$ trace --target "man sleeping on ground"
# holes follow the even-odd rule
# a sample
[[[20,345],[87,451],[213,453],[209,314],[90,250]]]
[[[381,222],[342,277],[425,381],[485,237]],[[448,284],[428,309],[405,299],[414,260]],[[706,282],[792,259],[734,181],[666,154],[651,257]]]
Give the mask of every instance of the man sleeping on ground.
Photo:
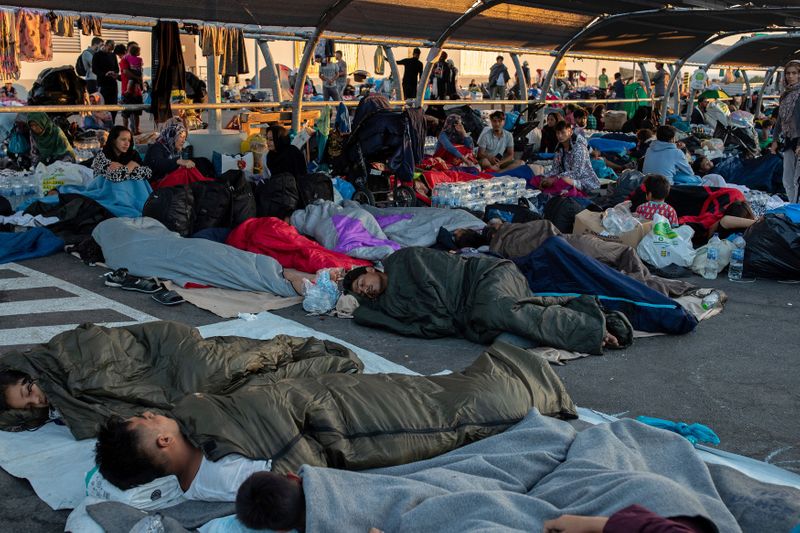
[[[526,256],[538,249],[549,237],[561,235],[568,244],[584,254],[597,260],[623,273],[657,291],[669,297],[680,296],[697,287],[683,281],[663,278],[652,274],[633,248],[625,244],[607,241],[591,235],[563,234],[549,220],[539,220],[522,223],[504,223],[496,219],[489,223],[483,231],[467,228],[453,230],[451,248],[477,248],[488,245],[490,251],[508,259]]]
[[[433,377],[399,374],[342,374],[285,379],[268,386],[245,387],[226,395],[192,394],[179,401],[168,417],[146,412],[128,419],[114,417],[107,422],[97,437],[96,460],[102,477],[118,487],[126,490],[166,475],[175,475],[187,499],[232,502],[241,483],[254,471],[295,472],[302,464],[356,470],[403,464],[430,458],[499,432],[521,421],[532,407],[549,416],[576,418],[575,406],[555,373],[544,360],[517,347],[499,342],[487,349],[473,364],[460,373]]]
[[[95,437],[98,427],[111,415],[131,416],[145,408],[168,411],[187,394],[198,392],[214,394],[228,393],[244,386],[271,382],[288,377],[312,376],[330,373],[359,373],[364,366],[352,351],[333,342],[279,335],[270,340],[259,340],[233,336],[202,338],[196,329],[174,322],[153,322],[109,329],[88,323],[56,336],[52,340],[25,352],[12,351],[0,356],[0,429],[14,431],[36,428],[57,418],[64,421],[76,439]]]
[[[356,323],[391,330],[400,334],[429,338],[459,335],[475,343],[488,344],[503,332],[509,332],[546,346],[584,353],[601,354],[604,346],[628,346],[632,341],[632,328],[624,316],[616,312],[605,312],[595,297],[533,297],[527,281],[513,262],[485,256],[465,257],[427,248],[406,248],[397,251],[384,260],[384,272],[369,267],[359,267],[348,272],[343,281],[344,289],[355,294],[361,305],[353,312]]]

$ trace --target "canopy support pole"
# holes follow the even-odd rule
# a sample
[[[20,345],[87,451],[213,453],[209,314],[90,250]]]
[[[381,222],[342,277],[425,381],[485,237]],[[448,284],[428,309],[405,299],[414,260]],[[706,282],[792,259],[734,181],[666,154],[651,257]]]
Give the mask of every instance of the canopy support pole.
[[[519,100],[528,100],[528,92],[527,81],[525,77],[523,68],[519,58],[519,55],[515,53],[511,53],[510,55],[515,67],[518,79]]]
[[[392,86],[395,93],[395,100],[405,100],[397,62],[393,51],[392,46],[383,46],[384,53],[389,63],[393,82]]]
[[[323,33],[332,20],[353,1],[351,0],[335,0],[328,9],[323,12],[319,19],[316,27],[306,42],[302,56],[297,70],[292,101],[292,131],[298,132],[301,125],[301,116],[303,104],[303,97],[304,89],[310,63],[313,58],[314,51]]]
[[[638,62],[639,69],[641,73],[644,84],[645,91],[648,97],[652,96],[652,92],[650,76],[645,63],[643,62]]]
[[[740,72],[742,76],[743,80],[745,84],[745,96],[746,100],[745,107],[745,111],[751,106],[752,102],[752,89],[748,73],[743,69],[741,69]]]
[[[211,55],[207,57],[207,74],[208,82],[207,86],[209,103],[215,104],[220,102],[221,96],[221,90],[220,77],[218,71],[218,60],[217,56]],[[208,131],[218,131],[221,129],[222,115],[221,109],[209,110]]]
[[[270,73],[270,77],[272,81],[271,86],[273,97],[273,101],[278,102],[283,101],[279,72],[274,61],[268,41],[258,40],[257,42],[265,61],[265,67]],[[257,72],[257,76],[260,81],[260,73]]]
[[[766,73],[761,88],[760,88],[755,108],[753,113],[756,117],[760,115],[765,90],[769,86],[776,71],[778,67],[771,67]]]

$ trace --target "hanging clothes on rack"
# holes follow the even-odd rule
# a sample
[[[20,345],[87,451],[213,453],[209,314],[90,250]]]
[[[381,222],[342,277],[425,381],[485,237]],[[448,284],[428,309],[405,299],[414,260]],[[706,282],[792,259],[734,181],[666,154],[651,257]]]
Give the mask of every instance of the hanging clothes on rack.
[[[10,10],[0,10],[0,78],[3,81],[20,79],[20,63],[17,44],[18,34],[16,24],[16,13]]]
[[[50,11],[47,16],[51,25],[51,31],[53,35],[68,37],[74,37],[75,24],[79,17],[77,16],[71,16],[59,14]]]
[[[153,58],[152,70],[155,74],[151,97],[152,104],[151,111],[153,113],[155,122],[163,122],[172,117],[171,100],[172,91],[177,90],[185,92],[185,67],[180,39],[180,32],[176,21],[160,21],[154,26],[152,34]]]
[[[224,54],[227,32],[227,28],[214,25],[206,25],[201,28],[199,33],[200,37],[200,45],[203,56],[220,56]]]
[[[219,74],[223,76],[237,76],[241,74],[245,74],[249,72],[249,66],[243,33],[241,29],[237,28],[228,28],[227,32],[225,50],[224,56],[220,58]]]
[[[36,62],[52,60],[52,38],[50,22],[43,13],[22,9],[18,11],[16,23],[18,37],[19,57],[21,61]]]
[[[86,36],[93,34],[96,36],[102,36],[102,18],[88,15],[82,15],[79,19],[79,25],[81,29],[81,33]]]

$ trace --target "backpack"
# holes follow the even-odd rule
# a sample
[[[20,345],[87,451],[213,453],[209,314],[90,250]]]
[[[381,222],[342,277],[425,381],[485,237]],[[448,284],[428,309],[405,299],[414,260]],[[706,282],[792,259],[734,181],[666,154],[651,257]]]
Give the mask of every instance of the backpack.
[[[162,188],[155,191],[149,196],[142,210],[142,216],[154,218],[170,230],[176,232],[185,237],[192,233],[195,218],[194,209],[194,197],[192,189],[187,185]]]
[[[232,228],[239,225],[243,221],[256,215],[256,204],[250,184],[246,179],[243,172],[239,170],[230,170],[221,175],[216,182],[196,182],[191,185],[195,200],[195,218],[193,233],[207,228],[220,227]]]
[[[501,219],[503,222],[518,223],[523,223],[541,219],[542,217],[527,207],[520,205],[495,203],[486,206],[485,211],[484,220],[489,221],[495,218]]]
[[[84,62],[82,60],[83,52],[81,52],[77,58],[75,66],[75,70],[78,75],[82,77],[86,77],[87,73]]]
[[[255,198],[252,185],[246,178],[244,170],[229,170],[221,175],[219,179],[227,184],[230,195],[230,212],[229,227],[234,228],[246,220],[255,217],[257,213]]]
[[[557,196],[551,198],[544,207],[543,214],[544,219],[551,221],[556,227],[560,231],[565,234],[572,233],[576,215],[584,209],[576,200],[566,197]]]
[[[255,187],[255,197],[257,217],[269,217],[284,218],[290,215],[298,207],[299,201],[299,193],[295,177],[290,173],[285,172],[274,175],[269,179],[258,183]]]
[[[312,173],[301,177],[297,180],[297,184],[299,195],[299,203],[298,207],[302,208],[313,203],[317,200],[333,200],[333,184],[330,176],[324,173]]]

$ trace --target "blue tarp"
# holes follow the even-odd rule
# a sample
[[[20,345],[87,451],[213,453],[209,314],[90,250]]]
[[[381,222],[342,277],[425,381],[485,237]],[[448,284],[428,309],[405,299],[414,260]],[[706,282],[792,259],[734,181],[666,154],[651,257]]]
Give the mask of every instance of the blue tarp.
[[[142,216],[142,209],[152,190],[148,182],[144,180],[128,180],[120,182],[111,182],[99,175],[85,186],[64,185],[58,188],[60,194],[71,193],[78,194],[92,199],[107,209],[116,217],[123,217],[136,218]]]
[[[0,264],[46,256],[62,251],[65,245],[64,241],[58,237],[50,230],[42,227],[36,227],[24,232],[14,233],[0,233]]]
[[[769,211],[768,210],[768,214],[782,214],[784,215],[795,224],[800,224],[800,204],[787,204],[783,206]]]
[[[784,192],[782,181],[783,165],[782,156],[769,154],[752,159],[744,160],[737,156],[715,160],[715,166],[711,172],[721,175],[728,183],[744,185],[752,189],[765,191],[771,193]]]
[[[697,326],[697,320],[676,302],[660,293],[580,252],[568,244],[563,238],[556,236],[548,239],[531,254],[513,260],[527,278],[531,290],[538,295],[598,295],[604,308],[621,311],[627,316],[636,330],[655,333],[682,334],[692,331]]]

